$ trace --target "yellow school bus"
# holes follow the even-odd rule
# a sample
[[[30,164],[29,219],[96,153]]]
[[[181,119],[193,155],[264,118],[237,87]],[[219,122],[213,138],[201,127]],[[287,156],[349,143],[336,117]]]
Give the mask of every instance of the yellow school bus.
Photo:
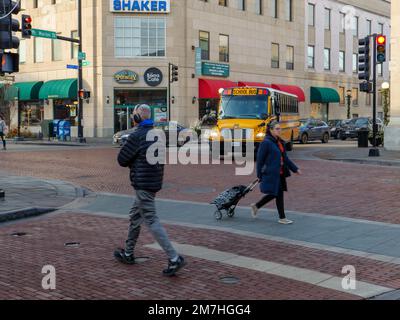
[[[288,142],[287,146],[292,146],[293,141],[298,140],[299,134],[300,119],[299,114],[299,104],[297,96],[270,88],[252,87],[238,87],[234,88],[221,89],[221,96],[218,114],[218,120],[216,126],[208,132],[211,150],[219,144],[220,154],[224,154],[224,146],[226,147],[226,142],[230,142],[232,147],[244,147],[248,141],[253,143],[256,151],[259,145],[265,139],[267,128],[267,124],[274,120],[280,121],[282,129],[282,138]]]

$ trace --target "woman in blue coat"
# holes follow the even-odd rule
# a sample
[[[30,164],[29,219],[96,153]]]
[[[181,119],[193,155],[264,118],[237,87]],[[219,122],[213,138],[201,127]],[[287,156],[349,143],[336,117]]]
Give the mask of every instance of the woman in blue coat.
[[[299,169],[288,157],[286,153],[283,140],[281,138],[281,127],[278,121],[274,121],[268,124],[267,136],[261,144],[258,151],[257,158],[257,175],[260,180],[260,190],[265,196],[258,202],[251,206],[253,217],[256,217],[259,209],[271,201],[275,199],[279,215],[279,223],[284,224],[292,224],[293,222],[286,218],[284,206],[284,192],[287,191],[287,187],[286,178],[291,175],[290,171],[299,175],[301,175],[301,171]]]

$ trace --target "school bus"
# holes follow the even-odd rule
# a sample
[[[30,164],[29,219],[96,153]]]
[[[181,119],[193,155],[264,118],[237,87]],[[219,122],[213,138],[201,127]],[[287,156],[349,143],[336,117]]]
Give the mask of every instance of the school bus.
[[[224,89],[220,91],[221,96],[218,113],[218,120],[216,126],[210,130],[209,135],[210,148],[212,149],[218,146],[221,154],[225,154],[224,146],[230,143],[232,147],[241,147],[243,151],[245,146],[248,142],[254,143],[254,150],[257,151],[259,144],[265,139],[267,128],[267,124],[272,121],[276,120],[280,121],[282,129],[282,137],[287,143],[287,148],[290,149],[294,141],[298,140],[300,123],[299,110],[299,104],[297,96],[284,92],[270,88],[252,87],[238,87]]]

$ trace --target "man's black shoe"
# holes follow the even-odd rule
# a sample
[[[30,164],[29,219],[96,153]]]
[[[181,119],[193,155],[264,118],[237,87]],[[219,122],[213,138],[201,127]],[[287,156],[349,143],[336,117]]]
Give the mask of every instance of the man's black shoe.
[[[163,275],[168,277],[173,276],[183,267],[187,264],[182,256],[179,256],[178,260],[175,262],[169,261],[168,268],[163,270]]]
[[[119,249],[114,252],[114,257],[120,262],[125,264],[129,264],[130,265],[135,264],[135,259],[133,254],[128,256],[125,254],[125,250],[123,249]]]

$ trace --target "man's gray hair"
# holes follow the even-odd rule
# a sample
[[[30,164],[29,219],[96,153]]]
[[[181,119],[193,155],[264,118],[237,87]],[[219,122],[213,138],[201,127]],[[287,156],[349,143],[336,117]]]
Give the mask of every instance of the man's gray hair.
[[[138,105],[135,109],[137,110],[135,110],[140,116],[143,120],[150,119],[151,117],[151,108],[146,104],[140,104],[142,105]]]

